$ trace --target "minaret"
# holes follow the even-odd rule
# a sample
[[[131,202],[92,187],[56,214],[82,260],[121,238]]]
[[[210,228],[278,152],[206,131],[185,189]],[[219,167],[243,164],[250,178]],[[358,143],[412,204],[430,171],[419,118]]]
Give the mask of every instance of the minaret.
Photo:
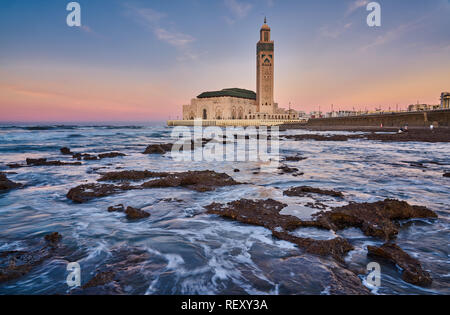
[[[275,106],[274,103],[274,43],[271,39],[271,30],[267,23],[266,17],[264,23],[260,31],[260,40],[257,44],[257,100],[258,112],[269,114],[273,114]]]

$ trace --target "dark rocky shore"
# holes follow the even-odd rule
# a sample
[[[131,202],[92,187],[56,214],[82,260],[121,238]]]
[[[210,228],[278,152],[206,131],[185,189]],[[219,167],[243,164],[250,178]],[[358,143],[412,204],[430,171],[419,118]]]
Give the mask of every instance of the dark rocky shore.
[[[346,239],[339,237],[329,240],[318,240],[294,236],[291,232],[299,228],[308,227],[337,231],[350,227],[360,228],[366,235],[376,237],[385,240],[394,240],[400,227],[398,221],[416,218],[437,218],[436,213],[424,207],[412,206],[405,202],[394,200],[388,200],[372,203],[364,203],[360,204],[352,203],[343,207],[339,207],[327,212],[320,212],[314,216],[316,220],[304,221],[296,217],[288,215],[281,215],[280,211],[288,205],[270,199],[266,200],[249,200],[244,199],[225,204],[214,203],[206,206],[207,213],[238,221],[243,223],[261,226],[269,229],[276,238],[294,243],[306,252],[313,254],[325,256],[331,256],[343,264],[345,255],[354,248]],[[427,286],[433,281],[427,272],[423,270],[419,262],[400,249],[396,244],[389,244],[377,249],[373,247],[368,248],[369,253],[391,260],[404,268],[403,279],[408,282],[418,285]],[[293,197],[292,192],[299,191],[315,192],[341,198],[342,194],[337,192],[299,187],[284,192]]]
[[[59,243],[62,237],[60,234],[55,232],[51,234],[45,235],[44,239],[38,242],[38,244],[31,246],[29,250],[12,251],[0,252],[0,283],[10,281],[21,277],[27,274],[35,267],[41,264],[45,261],[54,257],[62,253],[62,248]]]
[[[8,191],[12,189],[18,188],[22,186],[21,184],[13,182],[7,178],[6,174],[2,173],[0,173],[0,192],[3,192]]]
[[[237,185],[241,184],[227,174],[210,171],[192,171],[177,173],[167,173],[143,171],[125,171],[121,172],[113,172],[104,174],[98,181],[119,181],[124,183],[119,185],[113,184],[101,184],[95,183],[80,185],[70,190],[66,196],[74,202],[81,203],[86,202],[92,199],[103,197],[130,190],[175,187],[182,187],[200,192],[212,191],[219,187]],[[128,181],[138,181],[148,178],[158,178],[139,185],[130,185]]]
[[[434,143],[443,142],[445,143],[450,142],[450,129],[436,129],[432,131],[428,129],[411,129],[407,132],[399,133],[395,130],[386,130],[381,128],[377,129],[364,129],[360,130],[351,128],[346,129],[338,129],[341,131],[363,131],[369,133],[363,134],[339,135],[332,135],[304,134],[298,135],[280,136],[281,139],[300,141],[310,140],[319,141],[340,141],[344,142],[350,140],[367,140],[389,142],[425,142]],[[325,128],[319,130],[328,131],[333,131],[333,128]]]

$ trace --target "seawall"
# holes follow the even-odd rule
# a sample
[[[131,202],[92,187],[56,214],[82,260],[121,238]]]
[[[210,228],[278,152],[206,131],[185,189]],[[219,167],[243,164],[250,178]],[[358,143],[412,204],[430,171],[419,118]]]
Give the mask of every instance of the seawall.
[[[351,127],[362,126],[371,127],[379,127],[382,123],[384,127],[401,127],[407,124],[411,127],[428,127],[432,124],[442,127],[450,127],[450,110],[438,110],[436,111],[408,112],[399,113],[381,114],[345,117],[326,118],[316,119],[310,119],[306,125],[306,127],[338,126]]]

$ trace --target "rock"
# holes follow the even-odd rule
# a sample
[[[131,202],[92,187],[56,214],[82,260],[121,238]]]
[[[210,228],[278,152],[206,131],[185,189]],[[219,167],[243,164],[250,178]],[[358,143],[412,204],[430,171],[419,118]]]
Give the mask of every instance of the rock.
[[[148,283],[155,279],[154,275],[161,271],[168,265],[160,261],[155,256],[150,254],[148,250],[134,247],[124,246],[123,247],[112,249],[110,253],[96,270],[95,275],[80,288],[72,289],[70,294],[75,295],[79,294],[86,295],[102,295],[145,294],[148,288]]]
[[[142,210],[131,207],[127,207],[126,211],[125,211],[127,219],[132,220],[137,220],[145,218],[150,217],[150,214]]]
[[[321,212],[315,215],[317,223],[324,227],[336,231],[351,227],[356,227],[361,229],[365,235],[377,237],[386,240],[395,238],[398,233],[399,225],[395,222],[398,220],[403,220],[415,218],[437,218],[437,214],[427,208],[418,206],[412,206],[405,202],[396,200],[386,199],[386,200],[373,203],[352,203],[346,206],[334,208],[332,211],[325,212]]]
[[[306,208],[307,207],[314,209],[326,210],[327,208],[328,207],[324,204],[319,202],[312,203],[314,202],[309,202],[306,204]]]
[[[450,173],[445,173],[444,172],[443,177],[445,177],[449,178],[450,177]]]
[[[306,252],[317,255],[324,256],[330,255],[335,259],[340,262],[344,262],[344,258],[346,254],[354,248],[346,239],[339,237],[329,240],[317,240],[309,238],[303,238],[295,236],[286,232],[280,232],[273,229],[272,233],[276,238],[290,242],[295,244],[299,247],[304,249]]]
[[[65,147],[64,147],[60,149],[61,154],[66,155],[73,155],[73,154],[70,149],[71,148]]]
[[[450,132],[444,128],[445,129],[439,128],[440,129],[435,129],[431,132],[430,130],[413,129],[409,129],[409,132],[399,134],[399,133],[386,134],[386,133],[381,134],[379,133],[372,133],[365,136],[369,140],[381,141],[386,142],[427,142],[431,143],[444,142],[442,143],[450,142]]]
[[[164,154],[172,150],[172,148],[173,144],[152,144],[154,145],[149,145],[143,153],[144,154]]]
[[[15,169],[24,167],[25,166],[17,163],[10,163],[12,164],[7,164],[7,168],[8,167],[12,169]]]
[[[12,189],[18,188],[22,186],[21,184],[13,182],[7,178],[7,177],[4,173],[0,173],[0,192],[7,191],[8,191]]]
[[[213,203],[205,207],[208,214],[214,214],[244,223],[266,227],[271,230],[280,227],[284,230],[292,231],[303,225],[303,221],[294,216],[286,215],[281,215],[280,211],[288,205],[271,199],[263,200],[254,200],[242,199],[225,204]]]
[[[82,164],[79,162],[70,163],[66,162],[56,161],[49,161],[45,158],[35,159],[27,158],[26,161],[27,165],[30,166],[78,166]]]
[[[334,197],[344,198],[344,196],[341,192],[330,190],[324,190],[322,189],[305,186],[300,186],[302,187],[295,187],[283,192],[284,195],[292,197],[297,196],[302,197],[308,194],[309,193],[315,194],[326,195]]]
[[[84,289],[86,289],[105,285],[113,281],[114,279],[115,273],[112,271],[108,271],[104,272],[101,272],[97,274],[88,282],[81,287]]]
[[[284,158],[284,161],[291,162],[297,162],[308,159],[305,157],[300,156],[296,155],[298,156],[288,156]]]
[[[25,275],[31,271],[33,267],[39,265],[57,254],[59,249],[58,244],[61,238],[61,237],[57,232],[44,236],[45,244],[41,245],[34,249],[19,251],[14,251],[0,252],[0,283],[17,279]]]
[[[150,181],[142,184],[142,188],[153,188],[176,187],[183,187],[200,192],[212,191],[219,187],[238,185],[241,183],[235,181],[232,177],[224,173],[218,173],[211,171],[187,171],[189,172],[177,173],[171,173],[162,178]]]
[[[287,206],[287,205],[271,199],[265,200],[251,200],[244,199],[232,202],[225,205],[214,203],[205,207],[208,214],[214,214],[244,223],[265,227],[272,231],[273,236],[293,243],[310,253],[320,255],[330,255],[341,262],[345,254],[354,248],[344,238],[337,238],[333,240],[317,240],[297,237],[286,232],[287,231],[292,231],[300,227],[321,227],[312,221],[303,221],[296,217],[288,215],[281,215],[280,211]]]
[[[429,273],[423,270],[421,264],[417,259],[413,258],[405,252],[397,245],[388,243],[380,247],[368,246],[368,251],[369,255],[380,257],[388,260],[396,264],[403,269],[402,277],[404,281],[415,285],[424,286],[428,286],[432,284],[432,279]]]
[[[124,212],[125,210],[125,208],[123,204],[119,204],[119,205],[109,207],[108,210],[108,212]]]
[[[45,235],[44,239],[52,246],[56,246],[60,241],[62,238],[62,236],[57,232],[52,233],[47,235]]]
[[[98,157],[99,159],[112,158],[121,157],[126,156],[126,154],[118,152],[109,152],[111,153],[107,153],[99,154]]]
[[[339,135],[334,135],[326,136],[328,135],[310,134],[294,135],[280,136],[280,138],[297,141],[313,140],[316,141],[346,141],[354,139],[389,142],[427,142],[431,143],[444,142],[442,143],[450,142],[450,133],[445,127],[440,129],[436,129],[432,132],[425,129],[410,129],[409,132],[401,133],[394,132],[390,133],[379,133],[380,129],[368,130],[370,129],[363,130],[365,129],[358,130],[360,131],[373,131],[374,132],[363,134]],[[338,128],[341,132],[346,129],[350,131],[359,131],[355,128]],[[332,130],[336,128],[330,127],[324,128],[322,130]]]
[[[239,173],[241,171],[238,169],[234,169],[234,173]]]
[[[67,198],[77,203],[83,203],[91,200],[97,198],[104,197],[129,190],[136,189],[140,188],[136,186],[131,186],[126,184],[119,186],[114,185],[110,184],[84,184],[71,189],[68,191]]]
[[[89,154],[83,154],[82,157],[83,155],[83,160],[88,161],[92,161],[99,160],[98,156],[93,155]]]
[[[127,183],[121,185],[105,184],[89,184],[81,185],[71,189],[66,196],[72,200],[79,203],[83,203],[95,198],[103,197],[130,190],[143,189],[177,187],[182,187],[200,192],[212,191],[219,187],[237,185],[241,184],[227,174],[210,171],[191,171],[179,173],[154,173],[146,171],[125,171],[123,172],[115,172],[104,174],[100,179],[101,181],[110,180],[141,180],[150,177],[159,177],[159,179],[152,180],[139,185],[132,186]]]
[[[304,173],[299,171],[300,170],[296,168],[292,168],[285,165],[283,165],[277,168],[282,171],[281,172],[280,174],[292,174],[294,176],[300,176],[304,175]]]
[[[158,172],[153,172],[145,170],[146,171],[128,171],[110,172],[103,174],[102,173],[102,177],[97,181],[139,181],[151,178],[167,177],[170,173]]]
[[[329,135],[307,134],[304,134],[300,135],[294,135],[282,136],[281,138],[298,141],[312,140],[317,141],[335,141],[344,142],[349,140],[350,139],[359,139],[363,138],[363,135]]]

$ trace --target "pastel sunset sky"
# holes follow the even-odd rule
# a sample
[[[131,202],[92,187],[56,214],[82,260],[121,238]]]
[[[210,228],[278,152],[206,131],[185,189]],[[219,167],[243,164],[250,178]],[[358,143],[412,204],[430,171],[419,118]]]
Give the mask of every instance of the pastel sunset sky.
[[[1,0],[0,5],[0,121],[52,121],[56,122],[87,121],[159,121],[182,116],[181,107],[203,91],[234,87],[256,90],[256,43],[259,39],[259,30],[266,14],[275,43],[275,97],[280,107],[288,107],[289,101],[295,109],[309,112],[315,110],[330,111],[333,103],[334,109],[395,108],[397,103],[402,108],[417,102],[438,105],[441,92],[450,90],[450,0],[380,0],[382,11],[382,26],[374,29],[367,26],[366,0],[149,0],[80,0],[83,27],[68,27],[66,23],[68,0]]]

